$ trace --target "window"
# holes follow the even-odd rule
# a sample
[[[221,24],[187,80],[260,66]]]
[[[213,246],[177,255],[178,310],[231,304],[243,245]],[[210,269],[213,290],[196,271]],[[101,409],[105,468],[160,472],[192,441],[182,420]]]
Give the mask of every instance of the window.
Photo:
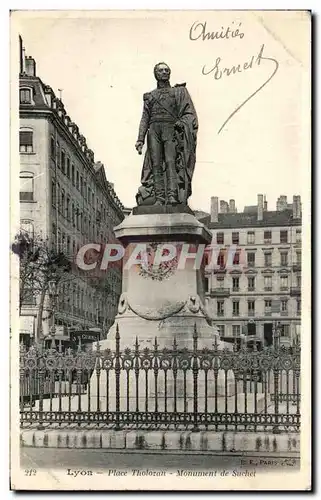
[[[52,157],[55,161],[56,149],[55,140],[52,136],[50,141],[50,145],[51,159]]]
[[[234,337],[240,336],[241,330],[241,329],[240,325],[232,325],[232,332]]]
[[[301,288],[301,274],[297,274],[296,277],[296,281],[298,289],[299,288]]]
[[[224,244],[224,233],[222,232],[218,232],[216,236],[217,245],[218,244]]]
[[[68,196],[66,200],[66,216],[67,220],[70,220],[70,197]]]
[[[65,194],[64,190],[62,190],[61,197],[61,212],[64,217],[65,215]]]
[[[248,252],[247,255],[247,261],[248,267],[254,267],[255,265],[255,253],[253,252]]]
[[[75,228],[75,207],[73,202],[72,204],[72,223]]]
[[[271,313],[272,301],[270,300],[266,300],[264,301],[265,303],[265,313],[266,315],[270,315]]]
[[[268,252],[264,253],[264,263],[265,267],[271,267],[272,265],[272,254],[271,252]]]
[[[224,277],[222,277],[218,276],[217,279],[217,283],[219,288],[224,288]]]
[[[288,231],[286,230],[281,230],[280,233],[280,243],[287,243],[288,241]]]
[[[87,200],[87,187],[86,182],[84,179],[83,186],[83,195],[85,200]]]
[[[247,234],[247,243],[250,244],[254,244],[255,242],[255,232],[253,231],[249,231]]]
[[[301,315],[301,299],[297,299],[297,315]]]
[[[65,174],[65,153],[62,149],[61,151],[61,169],[64,174]]]
[[[281,252],[280,257],[281,261],[280,259],[281,266],[287,266],[288,264],[288,253],[286,252]]]
[[[282,299],[281,302],[281,313],[287,313],[288,309],[288,301],[286,299]]]
[[[255,301],[253,300],[248,300],[248,315],[250,316],[254,316],[255,312]]]
[[[272,232],[270,231],[264,231],[264,243],[271,243],[272,241]]]
[[[239,277],[235,277],[237,278],[232,278],[233,287],[233,291],[239,291]]]
[[[71,158],[67,157],[66,162],[66,172],[67,178],[71,179],[70,178],[70,159]]]
[[[285,325],[281,325],[280,330],[280,336],[283,337],[289,337],[290,335],[290,329],[288,324],[283,324]]]
[[[288,289],[288,276],[281,276],[280,279],[280,289],[283,290],[283,291]]]
[[[224,300],[218,300],[217,303],[217,316],[224,316]]]
[[[206,277],[205,276],[204,283],[205,292],[209,292],[209,279],[210,278]]]
[[[255,277],[248,277],[248,291],[254,291],[255,289]]]
[[[51,196],[52,204],[55,208],[56,204],[56,184],[54,180],[52,180],[51,187]]]
[[[301,241],[301,229],[297,229],[296,232],[296,243],[300,243]]]
[[[75,211],[76,213],[76,227],[78,231],[80,228],[80,211],[78,205]]]
[[[225,325],[217,325],[217,328],[219,336],[224,336],[225,332]]]
[[[31,130],[20,130],[19,135],[19,149],[20,153],[32,153],[33,151],[33,131]]]
[[[299,265],[301,265],[301,251],[297,251],[296,254],[296,263]]]
[[[69,254],[69,251],[71,250],[70,246],[71,248],[71,240],[70,236],[67,236],[67,254]]]
[[[239,301],[233,301],[233,316],[239,316]]]
[[[80,193],[83,194],[83,178],[84,177],[80,176]]]
[[[71,176],[72,184],[75,185],[75,167],[72,163]]]
[[[61,210],[61,197],[60,186],[58,182],[57,185],[57,206],[59,213]]]
[[[20,175],[20,201],[33,201],[34,199],[34,177],[32,173],[26,172],[21,172]]]
[[[21,88],[20,91],[20,103],[23,104],[31,104],[32,102],[32,90],[29,88]]]
[[[239,232],[232,232],[232,244],[239,244]]]
[[[224,268],[225,264],[225,255],[224,251],[220,251],[220,252],[217,259],[217,265],[222,268]]]
[[[237,252],[234,254],[233,263],[235,265],[239,265],[240,263],[240,254],[241,253]]]
[[[57,165],[60,169],[61,163],[60,147],[59,142],[57,142],[56,145],[57,162]]]
[[[79,173],[77,170],[76,175],[76,187],[79,191]]]
[[[272,291],[272,276],[264,276],[264,289],[267,291]]]

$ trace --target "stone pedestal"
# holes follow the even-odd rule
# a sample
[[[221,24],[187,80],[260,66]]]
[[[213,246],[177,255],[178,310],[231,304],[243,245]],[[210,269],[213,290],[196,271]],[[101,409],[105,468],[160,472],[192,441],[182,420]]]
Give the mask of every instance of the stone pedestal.
[[[204,305],[204,260],[202,261],[205,246],[211,241],[211,233],[198,221],[187,207],[156,207],[162,213],[152,213],[155,207],[137,207],[135,213],[127,217],[115,230],[115,235],[126,248],[123,264],[123,272],[122,293],[114,325],[110,330],[107,340],[102,343],[102,348],[115,344],[115,324],[119,327],[121,347],[133,345],[137,336],[141,347],[151,347],[156,336],[160,347],[172,348],[174,337],[179,348],[186,347],[191,348],[194,329],[196,324],[199,341],[204,345],[212,346],[215,332],[206,313]],[[157,254],[172,252],[173,248],[176,254],[172,259],[159,265],[155,261]],[[198,257],[184,259],[186,251]],[[142,265],[133,263],[136,255],[136,263],[143,256]]]

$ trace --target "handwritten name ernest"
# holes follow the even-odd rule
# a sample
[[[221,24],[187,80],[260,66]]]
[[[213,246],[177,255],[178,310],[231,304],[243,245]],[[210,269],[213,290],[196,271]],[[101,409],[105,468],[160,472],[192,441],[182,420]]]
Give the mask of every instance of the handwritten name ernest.
[[[210,66],[204,65],[202,69],[202,74],[205,76],[211,75],[215,80],[219,80],[223,78],[250,70],[257,66],[265,64],[270,64],[271,70],[271,72],[267,79],[252,93],[230,114],[218,131],[219,134],[225,126],[230,120],[241,108],[270,82],[278,70],[279,64],[275,58],[266,56],[264,52],[265,48],[263,43],[257,55],[251,55],[247,61],[235,64],[229,67],[224,67],[221,57],[217,57],[214,64]],[[274,66],[271,66],[272,62]]]

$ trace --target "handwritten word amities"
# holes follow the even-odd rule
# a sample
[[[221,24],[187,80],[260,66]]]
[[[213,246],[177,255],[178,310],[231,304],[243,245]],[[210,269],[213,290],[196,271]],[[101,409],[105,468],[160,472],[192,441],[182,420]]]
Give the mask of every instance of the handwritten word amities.
[[[244,33],[240,32],[239,28],[232,26],[225,27],[221,27],[221,29],[217,31],[207,31],[207,22],[201,22],[195,21],[191,27],[189,32],[189,36],[190,40],[194,41],[199,40],[203,41],[208,40],[237,38],[238,37],[242,39],[244,37]],[[238,23],[238,26],[240,27],[242,23]],[[233,20],[232,25],[235,24]]]

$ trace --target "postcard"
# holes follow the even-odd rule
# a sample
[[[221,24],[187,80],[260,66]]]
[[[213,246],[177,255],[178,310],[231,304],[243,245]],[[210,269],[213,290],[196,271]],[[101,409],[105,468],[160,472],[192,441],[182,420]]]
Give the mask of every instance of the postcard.
[[[255,11],[79,10],[19,10],[11,12],[10,56],[11,62],[11,349],[11,469],[11,490],[52,490],[130,491],[311,490],[311,285],[310,280],[311,176],[311,12],[302,10]]]

